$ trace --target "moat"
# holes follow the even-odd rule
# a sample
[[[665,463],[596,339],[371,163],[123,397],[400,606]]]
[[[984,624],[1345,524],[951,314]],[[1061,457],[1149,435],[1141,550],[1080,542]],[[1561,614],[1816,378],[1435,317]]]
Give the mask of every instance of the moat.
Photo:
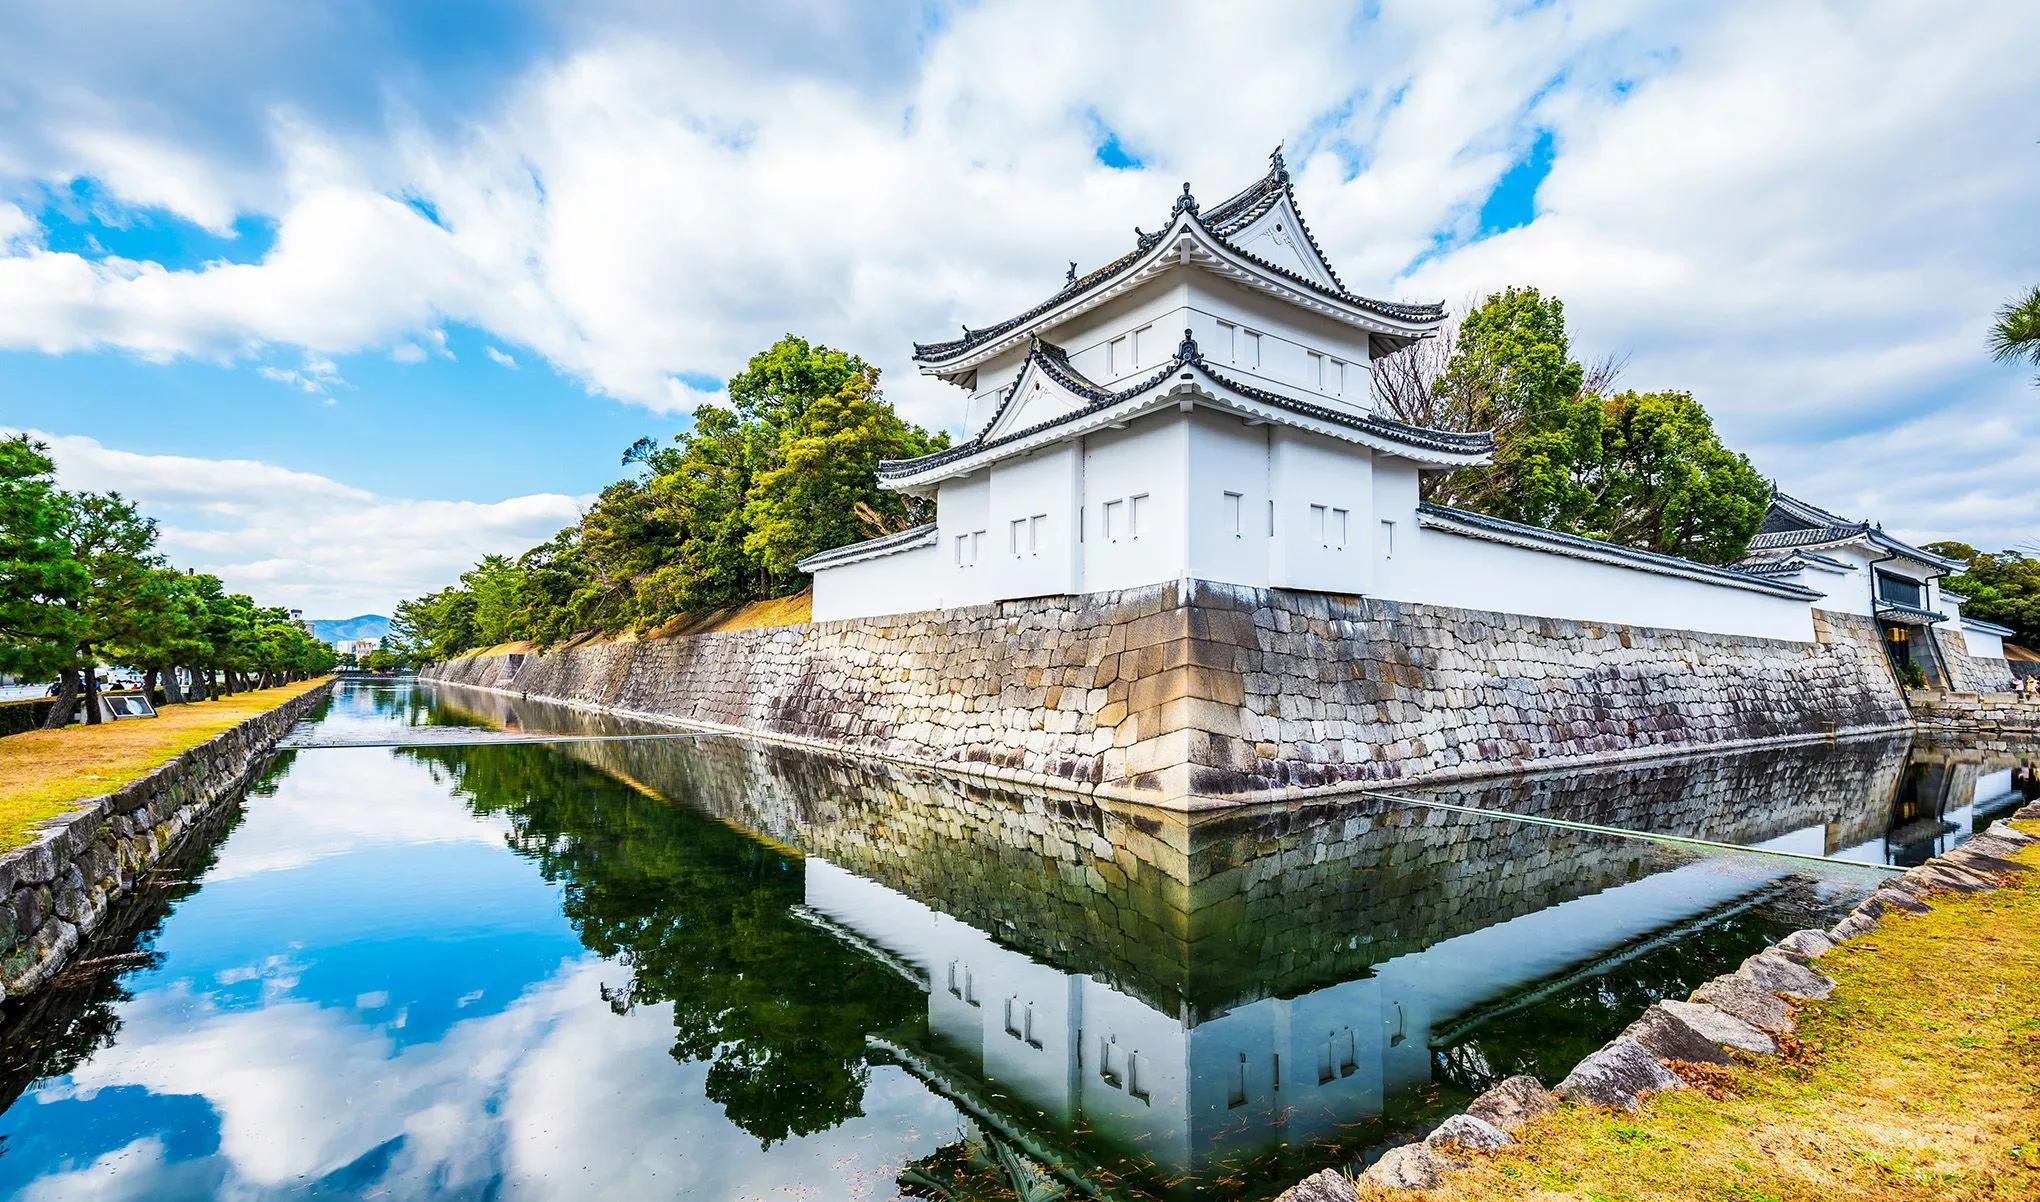
[[[1220,1198],[1269,1196],[1318,1167],[1352,1164],[1519,1071],[1552,1082],[1658,998],[1677,997],[1795,928],[1832,923],[1890,871],[1946,850],[2033,795],[2036,753],[1889,737],[1185,816],[905,772],[439,685],[344,684],[208,838],[136,893],[49,988],[6,1004],[0,1039],[0,1192],[11,1196],[174,1199],[215,1197]]]

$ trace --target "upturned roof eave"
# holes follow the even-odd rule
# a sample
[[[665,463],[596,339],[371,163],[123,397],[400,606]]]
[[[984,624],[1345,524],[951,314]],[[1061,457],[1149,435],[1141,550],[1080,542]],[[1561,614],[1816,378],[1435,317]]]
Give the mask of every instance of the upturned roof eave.
[[[1092,402],[1043,423],[980,444],[978,440],[926,457],[925,468],[905,460],[892,470],[880,465],[880,485],[892,490],[913,491],[977,471],[993,463],[1134,420],[1194,392],[1206,406],[1259,422],[1282,423],[1438,467],[1480,466],[1492,462],[1493,442],[1489,433],[1464,434],[1410,427],[1373,415],[1352,413],[1234,381],[1211,368],[1196,354],[1188,358],[1180,357],[1146,380],[1126,390],[1108,393],[1067,371],[1043,362],[1044,371],[1073,397]],[[1209,388],[1198,387],[1199,377]]]
[[[1020,316],[985,328],[999,333],[981,341],[958,340],[961,344],[916,344],[913,360],[921,374],[947,378],[965,373],[1067,320],[1124,294],[1153,276],[1187,264],[1215,271],[1217,264],[1185,256],[1181,243],[1188,237],[1213,259],[1225,261],[1237,283],[1242,276],[1252,286],[1287,299],[1367,333],[1414,341],[1432,335],[1445,319],[1441,303],[1435,316],[1408,320],[1369,307],[1370,299],[1331,291],[1316,282],[1287,271],[1241,249],[1208,228],[1187,212],[1179,212],[1150,245],[1121,266],[1107,264],[1109,275],[1056,296]],[[929,346],[946,348],[940,353],[928,354]]]

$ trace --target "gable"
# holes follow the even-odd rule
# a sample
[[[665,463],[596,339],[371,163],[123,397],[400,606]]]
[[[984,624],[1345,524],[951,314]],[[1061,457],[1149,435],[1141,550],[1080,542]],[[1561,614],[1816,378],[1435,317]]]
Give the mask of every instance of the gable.
[[[1030,360],[985,429],[978,437],[980,441],[988,441],[1058,419],[1090,404],[1092,400],[1073,393]]]
[[[1330,269],[1313,246],[1289,197],[1285,193],[1264,213],[1240,230],[1226,236],[1226,240],[1240,250],[1290,273],[1300,276],[1335,292],[1343,292]]]

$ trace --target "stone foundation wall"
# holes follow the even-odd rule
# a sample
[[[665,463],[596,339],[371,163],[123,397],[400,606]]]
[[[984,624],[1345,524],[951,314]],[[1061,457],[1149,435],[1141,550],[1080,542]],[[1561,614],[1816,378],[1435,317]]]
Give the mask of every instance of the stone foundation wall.
[[[2029,736],[2040,732],[2040,696],[2015,693],[1980,694],[1972,692],[1944,692],[1914,691],[1909,697],[1916,723],[1925,730],[1963,730],[1985,735],[1999,733]]]
[[[99,925],[111,905],[171,851],[191,827],[243,787],[279,739],[331,689],[324,684],[177,756],[165,765],[107,795],[86,800],[77,809],[43,823],[34,842],[0,856],[0,996],[11,999],[30,992],[62,968],[85,937]]]
[[[1871,620],[1816,613],[1816,641],[1805,643],[1626,627],[1188,581],[1117,593],[1005,603],[952,611],[566,648],[540,654],[464,658],[427,669],[426,677],[1111,797],[1183,808],[1240,802],[1330,786],[1504,771],[1522,767],[1901,727],[1908,717]]]
[[[1999,693],[2011,691],[2014,687],[2013,672],[2009,662],[2001,658],[1980,658],[1969,655],[1965,639],[1960,631],[1936,631],[1934,635],[1940,646],[1950,679],[1949,683],[1951,691],[1969,693]]]

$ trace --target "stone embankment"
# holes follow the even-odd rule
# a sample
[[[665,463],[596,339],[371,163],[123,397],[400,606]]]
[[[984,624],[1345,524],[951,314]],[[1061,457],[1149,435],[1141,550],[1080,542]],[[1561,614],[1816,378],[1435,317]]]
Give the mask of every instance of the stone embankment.
[[[110,905],[175,848],[181,837],[224,800],[236,794],[259,769],[275,743],[331,689],[328,685],[313,689],[179,754],[166,764],[108,794],[82,801],[77,809],[43,823],[33,843],[0,855],[0,996],[14,998],[34,990],[62,968],[88,934],[104,920]]]
[[[1464,1153],[1512,1145],[1524,1124],[1564,1102],[1631,1111],[1650,1093],[1689,1088],[1680,1067],[1731,1064],[1735,1054],[1773,1055],[1779,1051],[1778,1039],[1795,1031],[1793,1001],[1827,998],[1835,983],[1819,970],[1820,958],[1842,944],[1875,931],[1882,917],[1893,910],[1926,913],[1933,893],[1980,893],[2001,887],[2002,874],[2030,870],[2008,857],[2040,840],[2001,821],[1960,847],[1890,880],[1831,929],[1798,931],[1745,961],[1736,972],[1707,981],[1685,1001],[1659,1001],[1608,1044],[1585,1058],[1550,1092],[1531,1076],[1509,1078],[1474,1100],[1465,1112],[1442,1121],[1423,1141],[1391,1149],[1364,1173],[1367,1180],[1387,1190],[1428,1190],[1464,1164]],[[1285,1192],[1277,1202],[1352,1202],[1352,1181],[1328,1169]],[[2040,819],[2040,804],[2019,811],[2018,819]]]
[[[1304,790],[1423,777],[1431,779],[1902,727],[1909,719],[1871,621],[1820,613],[1814,642],[1733,638],[1190,581],[1107,594],[1013,602],[947,611],[465,658],[427,668],[426,677],[1034,785],[1185,809],[1280,797]]]
[[[1922,729],[1950,729],[1983,734],[2007,734],[2030,735],[2040,732],[2040,695],[2005,692],[1986,693],[1966,692],[1932,692],[1915,690],[1907,695],[1915,721]]]

